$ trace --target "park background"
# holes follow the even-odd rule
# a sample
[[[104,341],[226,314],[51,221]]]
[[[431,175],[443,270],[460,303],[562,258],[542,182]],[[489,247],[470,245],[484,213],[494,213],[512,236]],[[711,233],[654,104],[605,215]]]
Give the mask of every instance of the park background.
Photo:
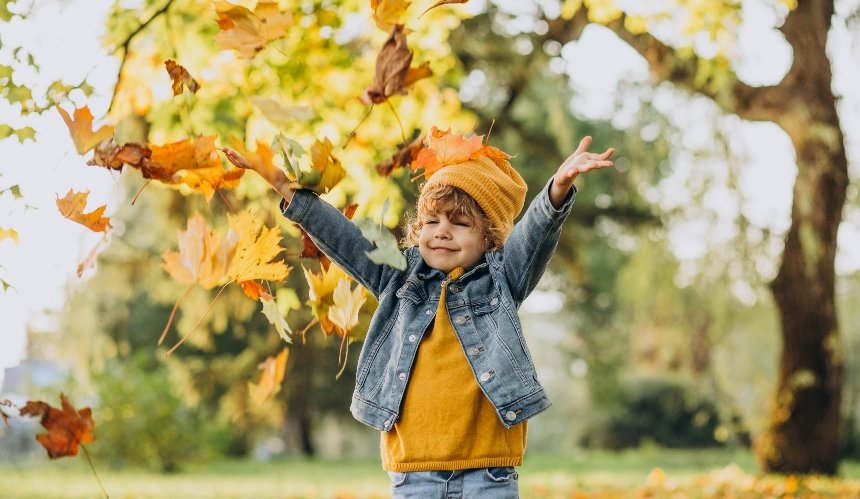
[[[131,200],[147,181],[128,166],[120,173],[85,165],[54,106],[91,108],[98,124],[115,124],[122,139],[161,144],[190,136],[218,134],[220,146],[236,136],[249,148],[282,132],[298,140],[328,136],[349,174],[326,198],[337,206],[358,202],[357,218],[379,218],[385,198],[392,203],[384,222],[395,232],[416,195],[415,173],[403,168],[384,178],[375,169],[418,131],[434,126],[489,135],[489,143],[511,153],[534,194],[584,134],[595,136],[595,150],[617,147],[616,167],[581,178],[577,201],[548,274],[523,308],[524,330],[554,406],[531,424],[524,484],[533,496],[639,488],[719,495],[725,487],[742,487],[763,496],[817,489],[855,493],[860,444],[857,376],[860,348],[860,220],[856,182],[860,141],[858,2],[665,2],[649,8],[625,2],[467,2],[420,13],[434,2],[417,2],[403,14],[416,64],[427,61],[434,74],[372,109],[358,99],[373,78],[376,53],[389,34],[375,23],[371,1],[280,2],[293,19],[286,35],[247,55],[219,46],[214,3],[188,0],[99,2],[61,1],[2,1],[0,188],[0,228],[16,231],[0,240],[0,358],[5,366],[2,399],[58,401],[59,391],[94,411],[96,441],[88,445],[105,484],[130,496],[181,496],[236,473],[220,490],[228,496],[384,495],[386,478],[375,463],[379,435],[350,419],[348,407],[359,343],[354,344],[343,376],[336,380],[341,339],[312,328],[286,345],[260,311],[238,288],[225,290],[192,338],[169,358],[155,343],[183,289],[160,266],[193,213],[202,213],[216,232],[226,226],[226,212],[250,207],[266,225],[282,227],[291,275],[272,287],[281,312],[296,333],[313,319],[301,265],[318,270],[316,260],[294,258],[302,248],[298,231],[278,215],[275,195],[253,176],[209,199],[190,190],[148,184],[132,206]],[[737,81],[762,89],[785,81],[794,60],[822,57],[831,63],[839,134],[849,184],[825,194],[843,201],[831,285],[839,327],[817,343],[836,351],[838,414],[817,420],[833,432],[821,463],[779,470],[760,449],[774,426],[777,392],[786,380],[808,389],[809,373],[780,371],[785,331],[771,290],[792,224],[792,207],[805,202],[794,190],[795,180],[818,168],[798,160],[790,135],[770,119],[742,119],[743,110],[729,111]],[[33,437],[38,424],[15,416],[0,434],[0,477],[21,495],[99,495],[84,459],[48,463]],[[75,269],[102,237],[61,217],[53,201],[70,189],[90,191],[90,207],[106,204],[113,226],[93,268],[77,278]],[[254,404],[247,385],[260,377],[257,365],[286,346],[290,352],[281,391],[263,404]],[[171,334],[174,341],[192,328],[216,293],[198,287],[183,301]],[[176,58],[200,83],[201,91],[173,96],[163,61]],[[790,15],[818,30],[826,49],[807,40],[793,52],[780,28]],[[633,48],[641,28],[673,50],[648,60]],[[814,101],[811,87],[776,103],[781,110]],[[817,471],[837,477],[792,482],[794,474]],[[833,406],[812,403],[802,408],[819,415]],[[280,102],[279,116],[260,103]],[[183,485],[180,477],[206,477]],[[819,14],[835,9],[824,25]],[[816,454],[795,444],[796,454]]]

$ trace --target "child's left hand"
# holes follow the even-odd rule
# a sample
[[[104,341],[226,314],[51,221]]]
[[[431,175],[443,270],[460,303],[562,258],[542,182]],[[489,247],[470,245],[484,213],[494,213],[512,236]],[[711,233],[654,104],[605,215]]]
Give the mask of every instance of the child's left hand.
[[[586,152],[592,141],[592,136],[586,136],[581,141],[576,151],[565,160],[554,175],[552,185],[550,189],[550,200],[555,208],[559,209],[578,175],[595,169],[611,167],[613,163],[609,159],[616,150],[612,147],[601,153]]]

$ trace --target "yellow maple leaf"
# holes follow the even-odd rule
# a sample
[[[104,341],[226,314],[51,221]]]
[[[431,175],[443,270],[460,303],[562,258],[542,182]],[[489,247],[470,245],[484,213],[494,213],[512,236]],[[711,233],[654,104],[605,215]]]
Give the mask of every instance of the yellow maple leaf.
[[[328,314],[329,308],[334,305],[333,294],[339,282],[344,281],[348,283],[351,282],[351,277],[339,267],[332,263],[327,269],[323,268],[318,275],[303,266],[303,271],[309,286],[309,297],[308,304],[311,306],[312,312],[319,321],[324,334],[328,335],[337,334],[342,335],[337,326],[329,319]]]
[[[62,198],[57,197],[56,203],[61,214],[65,217],[73,221],[83,225],[95,232],[105,232],[111,227],[109,218],[102,216],[106,208],[105,204],[88,213],[84,213],[87,202],[88,192],[74,192],[71,188],[66,195]]]
[[[362,287],[357,285],[354,290],[350,290],[350,283],[342,279],[338,283],[333,293],[333,305],[329,307],[327,315],[331,322],[338,326],[342,332],[344,336],[348,335],[352,328],[358,324],[359,320],[359,313],[366,300],[366,296]]]
[[[286,31],[292,22],[292,15],[281,11],[276,2],[259,2],[253,12],[245,7],[233,4],[223,0],[215,0],[214,5],[220,30],[216,35],[216,40],[223,48],[235,50],[243,57],[250,58],[265,47],[267,43],[286,35]]]
[[[228,267],[227,274],[233,280],[239,282],[257,279],[276,281],[284,279],[291,269],[282,261],[271,261],[283,250],[279,245],[281,238],[280,229],[262,226],[256,222],[250,211],[246,211],[236,216],[228,215],[230,227],[237,233],[239,238],[234,256]]]
[[[371,0],[371,7],[374,12],[373,17],[376,24],[379,28],[386,32],[390,32],[396,24],[400,24],[400,18],[410,5],[412,3],[407,0]]]
[[[333,145],[327,137],[322,140],[316,139],[311,147],[311,163],[313,168],[321,173],[321,177],[315,189],[321,192],[326,192],[330,190],[342,180],[346,176],[346,172],[339,159],[335,158],[332,154]]]
[[[187,230],[179,232],[178,243],[179,251],[166,250],[162,255],[163,267],[175,280],[187,284],[198,283],[206,289],[211,289],[226,277],[227,265],[232,260],[238,241],[238,233],[231,231],[224,240],[220,240],[213,232],[206,227],[205,222],[199,214],[196,214],[187,221]]]
[[[285,375],[286,362],[290,351],[285,347],[277,356],[270,356],[257,367],[262,371],[259,383],[248,382],[248,387],[250,396],[255,405],[261,405],[266,401],[279,392]]]
[[[61,107],[57,105],[57,109],[69,130],[78,153],[82,155],[92,149],[101,142],[112,137],[115,129],[112,126],[104,125],[96,131],[92,130],[93,115],[87,106],[74,110],[73,117]]]

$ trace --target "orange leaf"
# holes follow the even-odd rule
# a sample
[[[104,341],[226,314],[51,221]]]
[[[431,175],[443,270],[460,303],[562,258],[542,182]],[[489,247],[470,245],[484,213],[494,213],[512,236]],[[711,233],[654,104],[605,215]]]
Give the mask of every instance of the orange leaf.
[[[27,401],[26,405],[19,411],[22,416],[30,416],[41,417],[40,423],[49,432],[36,435],[36,440],[45,447],[51,459],[67,456],[77,455],[79,444],[89,443],[95,440],[93,432],[94,425],[90,407],[78,411],[71,405],[65,395],[60,393],[62,409],[57,409],[44,402],[38,401]]]
[[[73,221],[83,225],[95,232],[104,232],[111,227],[110,223],[110,219],[102,216],[106,208],[106,204],[97,208],[88,214],[83,212],[86,207],[87,202],[88,192],[74,192],[71,188],[63,198],[57,198],[56,203],[61,214],[65,217]]]
[[[269,228],[257,223],[249,211],[246,211],[237,216],[228,215],[230,227],[240,236],[236,248],[235,255],[231,261],[227,271],[228,276],[238,282],[256,279],[279,281],[286,277],[291,269],[282,261],[272,261],[283,251],[279,244],[281,236],[279,227]]]
[[[262,371],[258,385],[249,381],[248,385],[250,396],[255,405],[259,406],[279,392],[284,378],[286,362],[289,354],[289,350],[285,348],[276,356],[270,356],[257,367]]]
[[[419,134],[414,140],[401,148],[393,155],[388,159],[376,165],[376,170],[379,175],[386,177],[390,175],[392,171],[403,166],[412,165],[417,159],[419,151],[423,148],[424,136]]]
[[[426,63],[416,68],[410,68],[413,56],[412,51],[408,48],[403,25],[397,24],[393,29],[377,55],[376,64],[376,69],[373,81],[365,90],[361,98],[362,102],[378,104],[385,101],[394,94],[403,94],[407,92],[407,87],[419,79],[433,75]]]
[[[184,184],[194,190],[203,193],[209,200],[218,188],[231,188],[237,186],[245,170],[235,168],[225,171],[215,148],[215,135],[198,137],[195,141],[185,139],[162,146],[150,145],[151,157],[141,161],[141,172],[144,177],[157,180],[170,185]]]
[[[113,138],[101,142],[95,147],[93,158],[86,163],[92,166],[102,166],[112,169],[121,170],[124,164],[128,164],[135,167],[140,168],[143,161],[151,157],[152,152],[148,144],[144,143],[132,142],[119,146]]]
[[[220,30],[216,36],[217,42],[225,49],[230,49],[238,51],[242,57],[251,58],[273,40],[286,36],[286,31],[292,22],[292,14],[280,11],[277,2],[265,1],[259,2],[253,12],[244,7],[221,0],[216,0],[214,4]]]
[[[168,60],[164,62],[167,71],[172,81],[172,90],[174,96],[181,94],[184,86],[191,92],[196,94],[199,88],[199,84],[183,66],[179,65],[174,60]]]
[[[238,283],[242,289],[245,295],[254,300],[258,300],[269,301],[273,299],[272,295],[268,293],[262,285],[252,280],[244,281]]]
[[[82,155],[92,149],[101,142],[113,136],[114,128],[107,125],[103,126],[96,131],[92,131],[93,116],[87,105],[79,109],[75,109],[73,118],[61,107],[57,105],[57,110],[68,127],[77,151]]]
[[[499,149],[482,143],[483,135],[462,136],[458,134],[453,134],[449,129],[443,132],[434,126],[426,140],[426,147],[420,151],[412,165],[413,170],[424,168],[424,175],[427,180],[438,170],[448,165],[457,164],[472,159],[477,159],[481,157],[487,157],[494,160],[507,159],[511,156]]]

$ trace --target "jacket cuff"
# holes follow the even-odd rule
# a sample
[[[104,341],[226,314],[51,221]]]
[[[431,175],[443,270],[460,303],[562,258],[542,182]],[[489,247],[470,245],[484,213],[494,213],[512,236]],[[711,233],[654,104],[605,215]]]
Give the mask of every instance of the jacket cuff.
[[[572,209],[572,206],[575,200],[577,190],[575,185],[571,187],[564,199],[561,207],[557,209],[553,206],[550,200],[549,193],[553,183],[553,179],[551,177],[544,188],[538,196],[540,200],[540,205],[545,215],[551,219],[562,218],[567,217]]]
[[[316,194],[309,190],[305,189],[296,189],[292,199],[288,204],[283,197],[279,204],[279,208],[283,216],[297,223],[301,224],[310,206],[314,200]]]

